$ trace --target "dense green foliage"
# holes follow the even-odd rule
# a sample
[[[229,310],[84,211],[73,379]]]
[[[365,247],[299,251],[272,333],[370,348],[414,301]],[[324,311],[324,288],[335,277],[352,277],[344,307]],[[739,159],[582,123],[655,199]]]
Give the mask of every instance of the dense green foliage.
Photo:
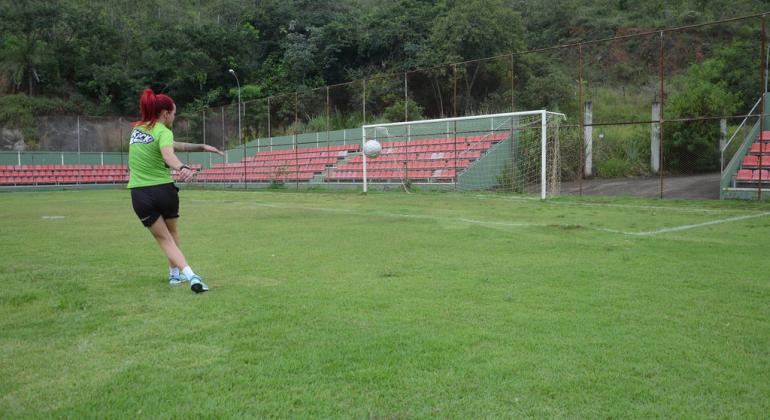
[[[740,98],[740,92],[733,88],[746,80],[756,80],[750,76],[754,69],[734,58],[742,56],[737,45],[717,52],[714,58],[709,59],[698,65],[693,66],[685,73],[673,79],[674,91],[667,104],[667,109],[673,117],[683,119],[697,117],[714,117],[732,115],[743,105],[748,112],[749,102],[757,98]],[[719,143],[720,129],[717,121],[709,120],[676,122],[669,125],[669,133],[664,143],[667,168],[681,172],[703,172],[719,170]]]
[[[172,94],[186,110],[234,101],[236,83],[226,70],[235,68],[244,87],[242,99],[246,100],[352,80],[366,75],[407,70],[481,58],[578,40],[599,38],[642,29],[693,23],[760,11],[765,5],[763,1],[689,0],[633,3],[623,0],[591,1],[571,0],[554,3],[549,1],[457,0],[404,0],[381,2],[371,0],[257,1],[234,0],[165,2],[154,0],[131,2],[123,0],[0,0],[0,88],[6,93],[24,93],[31,96],[59,97],[76,105],[80,112],[98,115],[135,115],[137,93],[146,86]],[[516,63],[517,82],[527,84],[519,101],[533,103],[545,94],[543,88],[573,79],[568,67],[538,64],[538,58],[526,58]],[[565,108],[563,97],[571,92],[558,89],[546,91],[553,107]],[[627,63],[614,68],[612,76],[622,81],[632,76],[634,67]],[[449,114],[445,99],[438,99],[427,107],[430,114]],[[497,105],[488,101],[482,103],[466,102],[461,106],[492,109]],[[473,73],[468,81],[482,84],[484,76]],[[434,86],[440,97],[442,87]]]

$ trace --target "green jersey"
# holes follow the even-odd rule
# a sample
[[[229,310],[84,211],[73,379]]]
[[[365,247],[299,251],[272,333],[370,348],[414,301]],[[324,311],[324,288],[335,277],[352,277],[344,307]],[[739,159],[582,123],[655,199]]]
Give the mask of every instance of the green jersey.
[[[130,139],[128,164],[130,175],[127,188],[133,188],[165,184],[173,182],[170,172],[161,154],[161,148],[168,147],[173,147],[173,132],[163,124],[158,122],[150,129],[143,125],[135,127],[131,133]]]

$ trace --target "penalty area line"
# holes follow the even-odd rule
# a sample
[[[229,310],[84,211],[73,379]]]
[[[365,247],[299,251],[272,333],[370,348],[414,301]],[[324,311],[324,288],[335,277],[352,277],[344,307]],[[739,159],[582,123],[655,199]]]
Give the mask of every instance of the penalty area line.
[[[668,228],[664,228],[656,230],[643,232],[623,232],[623,234],[637,236],[651,236],[659,234],[681,231],[693,229],[702,227],[734,222],[763,217],[770,215],[770,212],[763,212],[763,213],[739,216],[705,222],[694,224],[677,226]]]
[[[770,212],[766,212],[732,217],[704,222],[663,228],[654,230],[633,232],[580,224],[573,225],[565,224],[550,224],[526,222],[504,221],[470,219],[463,217],[449,217],[403,213],[393,213],[374,210],[367,211],[328,207],[295,206],[282,203],[273,203],[263,202],[259,203],[249,202],[239,202],[254,207],[264,207],[289,210],[312,211],[320,212],[339,213],[364,216],[374,216],[398,218],[406,218],[432,220],[444,222],[451,221],[469,224],[518,228],[543,227],[570,228],[579,228],[628,236],[643,237],[675,232],[690,230],[703,227],[742,221],[762,217],[770,216]]]

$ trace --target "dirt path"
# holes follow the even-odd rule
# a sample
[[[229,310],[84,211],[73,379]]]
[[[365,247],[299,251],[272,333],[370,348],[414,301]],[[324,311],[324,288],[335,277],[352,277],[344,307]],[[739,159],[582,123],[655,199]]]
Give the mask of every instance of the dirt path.
[[[582,180],[582,195],[620,195],[644,197],[660,197],[661,182],[659,177],[637,177],[633,178],[601,179]],[[714,199],[719,199],[720,173],[712,174],[704,174],[684,176],[666,176],[663,180],[663,198]],[[579,184],[576,182],[562,183],[561,190],[562,194],[577,195],[579,191]]]

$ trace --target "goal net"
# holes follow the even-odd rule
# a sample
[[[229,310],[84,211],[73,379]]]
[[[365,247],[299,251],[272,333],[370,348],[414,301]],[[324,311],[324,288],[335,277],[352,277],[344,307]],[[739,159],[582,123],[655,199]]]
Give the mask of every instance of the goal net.
[[[482,190],[512,192],[539,196],[543,198],[559,194],[561,174],[559,136],[559,125],[566,117],[562,114],[540,110],[466,117],[366,125],[362,127],[362,144],[369,140],[378,140],[382,146],[382,152],[377,158],[368,158],[362,154],[351,159],[351,169],[361,169],[363,177],[363,189],[416,186],[464,191]]]

